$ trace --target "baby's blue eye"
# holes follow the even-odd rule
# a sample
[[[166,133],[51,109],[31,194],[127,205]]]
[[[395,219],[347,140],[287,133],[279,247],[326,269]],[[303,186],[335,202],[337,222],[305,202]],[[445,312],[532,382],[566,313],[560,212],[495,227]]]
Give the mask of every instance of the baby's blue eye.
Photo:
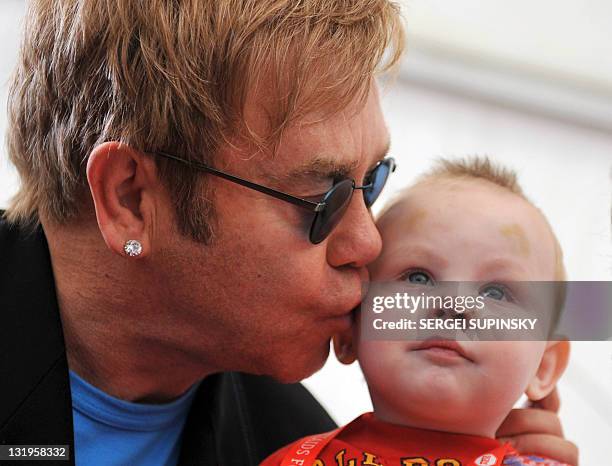
[[[504,287],[499,285],[487,285],[482,289],[480,293],[483,297],[492,299],[497,300],[509,300],[509,296],[508,296]]]
[[[404,275],[405,279],[411,283],[423,285],[429,285],[433,282],[429,275],[425,272],[421,271],[414,271],[408,273]]]

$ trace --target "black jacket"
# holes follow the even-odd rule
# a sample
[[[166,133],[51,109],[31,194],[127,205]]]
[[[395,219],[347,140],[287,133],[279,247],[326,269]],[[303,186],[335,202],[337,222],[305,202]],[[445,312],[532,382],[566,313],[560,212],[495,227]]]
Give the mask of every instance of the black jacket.
[[[0,213],[0,445],[70,445],[70,462],[44,461],[43,465],[74,465],[72,413],[67,361],[47,242],[41,227],[31,235],[3,220]],[[335,423],[301,384],[288,385],[277,383],[269,378],[238,373],[224,373],[207,377],[199,387],[183,432],[179,466],[248,466],[257,464],[276,449],[302,436],[334,429]],[[16,461],[15,465],[24,466],[28,461]]]

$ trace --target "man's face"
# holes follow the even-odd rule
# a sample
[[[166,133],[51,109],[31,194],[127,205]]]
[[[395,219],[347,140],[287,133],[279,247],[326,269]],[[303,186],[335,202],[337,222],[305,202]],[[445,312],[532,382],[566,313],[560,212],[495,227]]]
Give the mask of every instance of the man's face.
[[[381,239],[360,191],[355,191],[349,206],[341,221],[326,240],[316,246],[309,242],[308,231],[314,214],[291,204],[215,177],[208,177],[216,210],[215,235],[212,246],[197,244],[179,236],[162,256],[172,258],[165,265],[167,277],[175,286],[169,305],[173,312],[173,322],[182,329],[184,352],[188,355],[220,370],[238,370],[271,375],[283,381],[299,380],[323,366],[328,353],[330,336],[350,326],[350,311],[360,302],[362,281],[367,280],[366,265],[377,257],[381,248]],[[377,92],[374,87],[362,107],[351,107],[324,121],[293,127],[285,133],[276,156],[243,154],[226,150],[217,159],[215,166],[243,178],[301,197],[310,197],[325,193],[338,177],[351,177],[360,186],[366,175],[385,155],[390,140],[382,116]],[[261,125],[256,107],[246,112],[253,126]]]

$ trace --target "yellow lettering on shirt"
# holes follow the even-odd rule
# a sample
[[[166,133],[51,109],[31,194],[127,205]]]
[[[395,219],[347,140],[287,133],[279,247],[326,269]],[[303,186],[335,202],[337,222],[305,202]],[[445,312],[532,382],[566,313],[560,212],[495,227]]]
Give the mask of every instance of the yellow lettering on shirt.
[[[383,466],[379,463],[375,462],[376,458],[376,456],[372,454],[365,452],[363,452],[364,457],[361,464],[363,466]]]
[[[356,460],[352,459],[347,462],[345,462],[345,455],[346,451],[347,450],[343,449],[336,454],[335,458],[337,465],[338,466],[357,466]]]
[[[461,464],[459,461],[452,459],[439,459],[437,460],[436,461],[436,466],[461,466]]]
[[[430,466],[430,464],[428,460],[424,458],[420,457],[416,457],[412,458],[402,458],[401,461],[401,465],[404,466]]]

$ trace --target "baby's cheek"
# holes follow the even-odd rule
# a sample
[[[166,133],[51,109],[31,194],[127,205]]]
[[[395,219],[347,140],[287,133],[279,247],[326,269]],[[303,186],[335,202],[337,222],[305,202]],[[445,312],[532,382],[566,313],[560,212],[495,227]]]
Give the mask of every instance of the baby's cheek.
[[[403,348],[406,343],[399,341],[366,341],[362,340],[359,342],[357,356],[362,370],[369,386],[383,385],[388,384],[390,378],[399,371],[401,371],[404,364],[402,360],[402,354],[406,352]]]
[[[475,342],[474,345],[480,345],[477,350],[481,358],[480,363],[481,368],[486,374],[487,378],[495,380],[495,385],[500,392],[505,392],[505,397],[518,399],[536,373],[546,344],[545,342],[531,341],[496,341],[492,342]]]

